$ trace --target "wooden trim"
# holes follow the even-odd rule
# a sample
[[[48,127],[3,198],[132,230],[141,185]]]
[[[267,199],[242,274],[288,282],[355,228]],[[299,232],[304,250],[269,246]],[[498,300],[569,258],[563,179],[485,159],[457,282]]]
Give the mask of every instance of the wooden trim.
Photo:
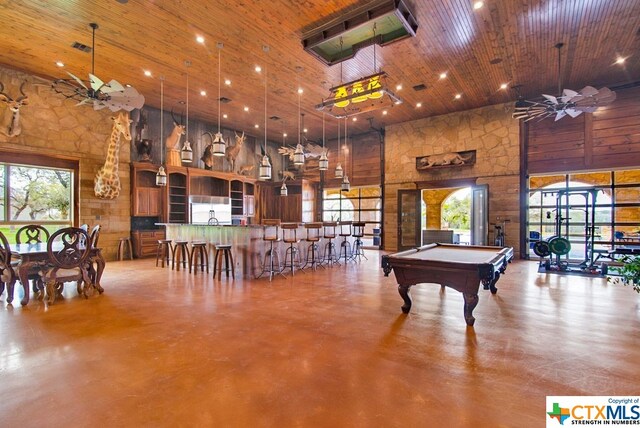
[[[519,245],[520,251],[520,259],[525,259],[527,256],[527,241],[528,199],[528,158],[529,136],[529,123],[521,121],[519,128],[520,158],[520,180],[519,184],[520,198],[520,211],[519,215],[520,227]]]
[[[428,189],[445,188],[464,187],[468,187],[475,186],[477,181],[478,177],[472,177],[468,178],[452,179],[442,180],[420,181],[415,182],[416,188],[419,189]]]

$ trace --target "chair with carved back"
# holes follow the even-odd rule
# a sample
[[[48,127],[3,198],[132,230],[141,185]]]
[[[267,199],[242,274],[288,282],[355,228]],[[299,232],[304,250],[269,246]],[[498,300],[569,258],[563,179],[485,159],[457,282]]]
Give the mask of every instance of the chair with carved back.
[[[96,259],[99,251],[98,246],[99,237],[100,235],[101,225],[94,226],[89,235],[90,248],[91,252],[87,260],[86,268],[91,282],[87,283],[82,280],[77,280],[77,290],[79,295],[84,295],[86,298],[88,289],[93,285],[95,286],[97,277]],[[102,293],[101,289],[97,290]],[[83,230],[85,229],[81,226]],[[84,231],[88,231],[88,229]]]
[[[16,244],[34,244],[47,242],[50,237],[49,231],[41,225],[32,224],[21,227],[16,233]],[[34,293],[41,291],[43,287],[39,273],[39,268],[35,268],[29,272],[28,277],[32,282],[32,289]]]
[[[70,227],[57,230],[47,242],[48,264],[43,270],[42,275],[42,279],[45,284],[47,296],[51,305],[55,300],[57,291],[62,289],[64,282],[72,282],[83,281],[87,284],[91,284],[88,269],[88,261],[91,250],[91,245],[86,245],[87,242],[91,242],[88,234],[83,229]],[[87,297],[83,290],[81,294]]]
[[[7,297],[6,301],[10,304],[13,299],[14,286],[16,281],[16,274],[11,262],[12,255],[9,244],[4,234],[0,231],[0,296],[6,287],[7,293]]]

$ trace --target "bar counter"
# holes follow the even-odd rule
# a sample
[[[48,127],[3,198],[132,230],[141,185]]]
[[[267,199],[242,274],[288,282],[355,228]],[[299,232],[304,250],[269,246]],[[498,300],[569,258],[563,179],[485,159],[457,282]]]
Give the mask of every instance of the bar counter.
[[[234,267],[236,277],[252,278],[260,274],[265,253],[269,248],[269,243],[263,240],[263,225],[220,225],[216,226],[210,225],[170,223],[157,223],[166,228],[166,238],[174,241],[178,240],[193,241],[203,241],[208,243],[210,266],[213,267],[213,261],[215,244],[232,244],[232,252],[234,259]],[[305,241],[306,231],[303,224],[299,224],[297,231],[297,237],[300,241],[297,245],[300,256],[304,263],[307,248],[309,244]],[[283,263],[286,249],[290,244],[278,241],[277,245],[281,258]],[[282,231],[279,227],[279,236],[282,240]],[[324,244],[321,239],[321,251]]]

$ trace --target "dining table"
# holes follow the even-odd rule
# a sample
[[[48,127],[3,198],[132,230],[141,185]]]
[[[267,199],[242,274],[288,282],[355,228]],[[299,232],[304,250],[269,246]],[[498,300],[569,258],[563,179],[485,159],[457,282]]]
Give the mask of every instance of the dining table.
[[[19,255],[19,261],[16,271],[17,276],[21,283],[24,291],[23,297],[21,301],[22,306],[27,305],[30,299],[29,274],[38,268],[46,266],[49,261],[46,241],[38,243],[25,243],[12,245],[11,252]],[[91,248],[88,261],[96,263],[95,275],[91,286],[101,293],[105,290],[100,286],[100,281],[106,262],[99,248]],[[60,242],[55,242],[51,248],[54,253],[63,249],[64,245]],[[9,295],[7,299],[9,303],[13,300],[13,296]]]

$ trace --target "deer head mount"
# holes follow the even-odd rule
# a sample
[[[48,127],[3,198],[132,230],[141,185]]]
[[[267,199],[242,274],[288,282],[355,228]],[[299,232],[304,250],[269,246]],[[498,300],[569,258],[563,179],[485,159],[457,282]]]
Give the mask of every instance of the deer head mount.
[[[2,82],[0,82],[0,102],[7,104],[7,108],[3,114],[2,119],[2,124],[0,130],[1,133],[9,137],[15,137],[21,133],[21,127],[19,121],[19,115],[21,107],[28,104],[28,96],[23,92],[26,81],[21,84],[20,89],[21,96],[15,99],[15,100],[6,93],[4,91],[4,86]]]

